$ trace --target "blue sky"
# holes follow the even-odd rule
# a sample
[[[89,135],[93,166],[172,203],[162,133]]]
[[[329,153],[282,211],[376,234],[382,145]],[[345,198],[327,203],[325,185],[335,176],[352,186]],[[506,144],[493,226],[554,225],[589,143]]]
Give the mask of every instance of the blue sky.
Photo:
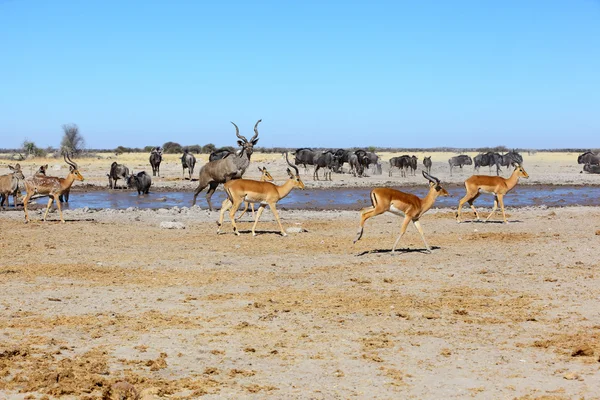
[[[165,143],[235,145],[232,120],[249,136],[257,119],[262,118],[259,146],[318,147],[379,146],[402,147],[476,147],[502,145],[527,148],[600,147],[600,0],[482,1],[222,1],[0,0],[0,147],[19,147],[26,137],[40,146],[59,146],[62,124],[77,122],[89,148],[140,147]]]

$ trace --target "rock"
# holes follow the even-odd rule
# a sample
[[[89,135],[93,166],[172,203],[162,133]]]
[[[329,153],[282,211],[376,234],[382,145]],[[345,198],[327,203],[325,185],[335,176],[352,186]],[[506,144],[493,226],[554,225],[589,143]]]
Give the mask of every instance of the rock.
[[[307,232],[304,228],[298,227],[290,227],[285,230],[287,234],[294,233],[300,233]]]
[[[167,200],[167,198],[165,197],[159,197],[161,198],[156,198],[155,201],[166,202]]]
[[[595,233],[595,235],[600,236],[600,230],[597,230]]]
[[[567,372],[563,377],[564,379],[569,380],[577,380],[580,378],[579,374],[578,374],[574,372]]]
[[[594,351],[589,345],[585,344],[583,344],[574,349],[571,355],[572,357],[585,356],[592,356],[594,355]]]
[[[160,228],[165,229],[184,229],[186,228],[184,224],[180,222],[170,221],[164,221],[160,223]]]

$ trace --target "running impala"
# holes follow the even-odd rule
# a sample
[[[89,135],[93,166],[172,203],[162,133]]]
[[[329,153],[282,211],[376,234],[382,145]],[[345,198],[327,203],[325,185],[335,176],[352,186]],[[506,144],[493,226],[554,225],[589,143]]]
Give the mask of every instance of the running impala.
[[[288,167],[287,172],[289,176],[289,180],[282,185],[278,186],[270,182],[261,182],[253,180],[241,179],[231,180],[225,183],[224,187],[227,197],[222,204],[217,233],[220,233],[224,217],[225,211],[229,210],[229,214],[235,235],[239,235],[235,221],[235,213],[243,201],[260,204],[252,229],[253,236],[256,236],[255,229],[264,209],[268,204],[278,223],[282,236],[288,236],[282,227],[278,213],[276,209],[276,203],[288,195],[292,189],[297,188],[304,189],[304,184],[300,178],[298,168],[290,163],[286,154],[286,162],[296,171],[293,174]]]
[[[66,178],[53,177],[37,174],[25,179],[24,183],[27,194],[24,199],[25,224],[30,221],[27,210],[28,201],[34,194],[43,195],[49,195],[49,200],[43,219],[45,221],[53,201],[55,201],[60,214],[60,219],[63,224],[65,222],[63,216],[59,198],[60,195],[68,191],[75,180],[83,181],[84,179],[78,170],[78,166],[68,155],[64,154],[64,160],[70,167],[70,171]]]
[[[529,177],[527,173],[521,165],[515,163],[515,169],[512,174],[508,179],[499,176],[477,175],[473,175],[465,181],[466,194],[459,202],[458,209],[456,215],[457,222],[461,223],[461,214],[464,203],[468,202],[478,220],[480,219],[479,214],[472,203],[478,198],[481,193],[485,193],[494,195],[494,205],[492,211],[485,221],[488,221],[496,211],[498,204],[500,204],[504,223],[508,223],[505,213],[503,198],[506,194],[516,186],[520,177],[527,179]]]
[[[365,223],[367,219],[381,214],[385,212],[390,212],[396,215],[404,217],[401,227],[400,234],[396,240],[392,249],[393,253],[411,221],[418,231],[426,247],[427,252],[431,254],[431,249],[426,240],[421,226],[419,220],[434,204],[438,196],[449,196],[448,192],[441,186],[439,180],[422,170],[423,175],[429,182],[429,193],[422,199],[414,195],[389,188],[376,188],[371,191],[371,195],[372,206],[361,209],[361,218],[360,225],[357,236],[354,241],[355,244],[362,237]]]

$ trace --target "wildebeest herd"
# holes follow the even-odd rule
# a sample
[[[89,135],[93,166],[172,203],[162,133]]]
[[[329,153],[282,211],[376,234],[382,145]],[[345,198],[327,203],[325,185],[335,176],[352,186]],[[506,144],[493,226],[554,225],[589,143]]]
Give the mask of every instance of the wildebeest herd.
[[[320,180],[319,170],[324,180],[332,180],[332,173],[350,173],[357,177],[367,177],[368,171],[373,174],[382,174],[382,163],[378,154],[365,150],[349,150],[343,149],[318,151],[307,148],[300,148],[291,153],[294,163],[290,162],[288,152],[284,153],[289,179],[282,185],[275,185],[266,168],[259,168],[262,174],[261,182],[242,178],[250,163],[258,137],[259,120],[254,127],[254,134],[249,140],[239,132],[238,126],[234,122],[239,150],[219,149],[210,154],[209,161],[200,168],[198,183],[193,195],[192,204],[196,203],[197,195],[208,187],[206,198],[209,209],[214,210],[210,199],[220,183],[225,185],[226,198],[221,207],[219,222],[219,231],[223,222],[224,214],[228,209],[234,232],[238,234],[235,214],[241,204],[245,202],[244,214],[249,204],[259,204],[259,207],[252,231],[254,235],[257,222],[266,206],[270,207],[279,225],[282,235],[286,235],[280,221],[275,205],[294,188],[305,188],[297,166],[302,166],[307,174],[308,166],[314,166],[313,180]],[[468,202],[478,220],[478,215],[473,203],[481,193],[494,194],[494,208],[486,221],[493,215],[499,205],[506,223],[503,196],[517,184],[519,178],[528,176],[522,165],[524,158],[515,150],[502,154],[494,152],[481,153],[473,158],[463,154],[452,157],[448,160],[451,176],[453,168],[474,164],[474,172],[487,165],[491,174],[494,167],[497,176],[483,175],[473,175],[465,181],[466,194],[459,202],[456,218],[460,222],[462,206]],[[60,202],[68,200],[70,188],[75,180],[84,181],[78,166],[66,152],[63,160],[70,166],[69,174],[64,178],[47,176],[47,165],[41,167],[33,176],[25,177],[19,164],[9,167],[11,172],[0,177],[0,203],[2,207],[8,206],[9,195],[13,195],[13,203],[16,208],[20,188],[25,188],[26,195],[23,200],[25,219],[29,223],[28,203],[31,198],[48,196],[49,200],[42,220],[46,219],[52,203],[56,202],[61,221],[64,222]],[[361,210],[360,228],[355,242],[362,238],[365,220],[387,211],[404,217],[400,234],[394,245],[394,250],[410,222],[414,224],[423,239],[426,249],[430,250],[419,223],[419,218],[432,207],[437,197],[449,195],[438,179],[431,175],[432,161],[430,156],[423,159],[423,177],[429,181],[430,190],[423,200],[413,195],[388,188],[374,188],[371,193],[372,206]],[[136,189],[139,195],[148,194],[152,183],[152,177],[144,171],[134,172],[124,165],[113,161],[107,174],[110,189],[117,189],[119,179],[122,186]],[[397,169],[403,177],[416,174],[418,157],[407,154],[389,159],[389,177]],[[578,156],[578,163],[583,165],[583,171],[600,174],[600,155],[589,151]],[[191,181],[196,162],[196,157],[186,149],[181,157],[182,173],[185,179],[186,168]],[[160,165],[163,157],[161,147],[156,147],[150,152],[149,162],[152,168],[152,176],[160,177]],[[500,177],[501,167],[511,167],[515,169],[509,178]]]

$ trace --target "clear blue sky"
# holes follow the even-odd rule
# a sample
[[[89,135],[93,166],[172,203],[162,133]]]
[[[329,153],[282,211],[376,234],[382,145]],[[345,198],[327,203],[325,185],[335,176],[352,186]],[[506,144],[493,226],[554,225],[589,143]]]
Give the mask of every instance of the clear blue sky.
[[[600,0],[418,1],[224,1],[0,0],[0,147],[19,147],[26,137],[40,146],[59,146],[63,123],[78,123],[88,148],[114,148],[119,145],[140,147],[174,141],[183,145],[198,144],[234,145],[236,139],[230,121],[235,121],[247,137],[257,119],[262,118],[259,146],[320,147],[375,146],[410,147],[474,147],[500,145],[535,148],[600,147]]]

